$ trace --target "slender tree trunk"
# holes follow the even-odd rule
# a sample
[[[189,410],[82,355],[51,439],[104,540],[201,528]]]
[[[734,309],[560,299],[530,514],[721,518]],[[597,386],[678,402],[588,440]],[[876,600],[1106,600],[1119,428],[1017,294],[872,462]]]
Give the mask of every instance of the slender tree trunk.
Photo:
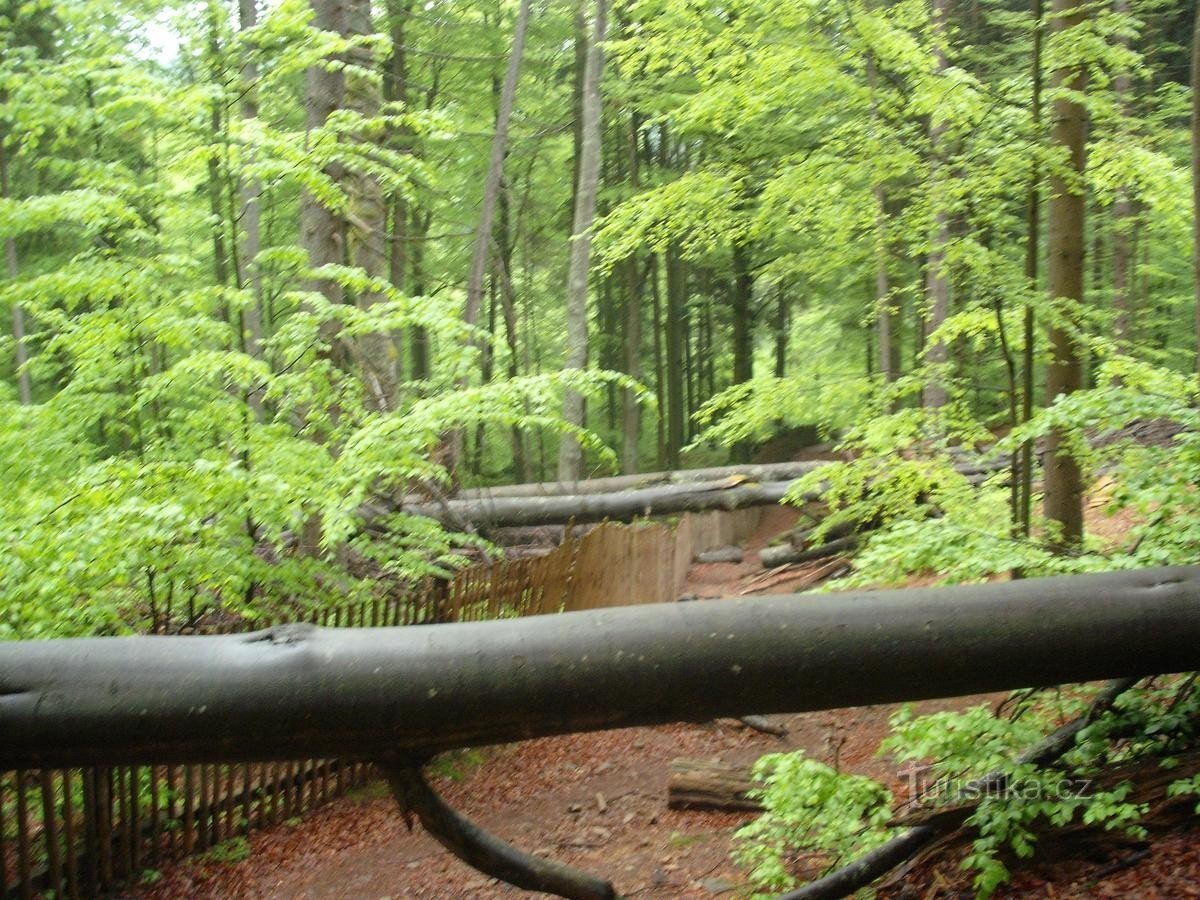
[[[879,370],[885,382],[890,384],[898,378],[900,372],[895,309],[890,294],[887,203],[885,187],[877,183],[873,188],[875,208],[874,250],[875,264],[875,296]],[[875,93],[877,77],[876,61],[873,54],[869,54],[866,61],[868,85],[871,92],[871,120],[873,127],[879,127]],[[868,351],[868,370],[870,367],[870,355]]]
[[[642,376],[641,358],[642,346],[642,314],[643,279],[639,272],[639,259],[632,255],[624,263],[625,273],[625,372],[632,379],[640,381]],[[622,471],[626,474],[635,474],[639,467],[640,409],[636,393],[631,389],[625,389],[623,399],[622,436]],[[627,148],[630,188],[635,192],[640,188],[640,163],[638,150],[639,120],[636,111],[630,118],[629,144]]]
[[[240,202],[240,213],[238,225],[239,251],[237,255],[239,287],[251,290],[252,300],[241,312],[241,333],[244,352],[256,359],[262,359],[263,321],[263,297],[261,271],[257,261],[261,243],[261,185],[257,179],[238,177],[238,191]],[[245,47],[241,71],[241,98],[238,112],[243,122],[252,122],[258,118],[257,89],[258,72],[251,50]],[[257,0],[238,0],[239,27],[243,34],[257,25]],[[248,396],[248,401],[256,416],[262,418],[262,391],[254,391]]]
[[[665,374],[663,342],[665,335],[659,258],[656,254],[651,261],[651,286],[653,326],[652,330],[655,390],[657,405],[656,432],[656,465],[661,470],[667,466],[668,452],[667,426],[668,402]]]
[[[413,296],[424,296],[426,289],[425,242],[432,219],[432,213],[413,208],[411,217],[410,234],[412,243],[409,255],[411,282],[411,292]],[[413,326],[410,338],[410,349],[413,378],[420,381],[429,379],[432,375],[432,362],[431,341],[427,331],[423,326]]]
[[[1041,174],[1039,162],[1035,153],[1031,168],[1026,210],[1027,228],[1025,263],[1025,277],[1031,293],[1037,293],[1039,274],[1041,200]],[[1030,0],[1033,23],[1031,61],[1032,94],[1031,99],[1031,117],[1036,146],[1040,147],[1041,140],[1042,72],[1041,58],[1043,15],[1043,0]],[[1026,302],[1023,316],[1022,389],[1022,422],[1028,422],[1033,416],[1035,380],[1034,374],[1036,355],[1036,325],[1033,304]],[[1018,525],[1020,534],[1025,537],[1030,536],[1032,516],[1033,441],[1025,441],[1017,454],[1019,469],[1015,474],[1020,486]]]
[[[775,347],[774,374],[775,378],[783,378],[785,374],[789,339],[790,315],[790,305],[788,301],[788,293],[780,286],[777,290],[775,330]]]
[[[931,157],[931,194],[936,205],[931,246],[926,265],[926,293],[929,310],[928,317],[928,333],[933,334],[948,318],[950,306],[950,287],[946,267],[946,248],[950,238],[949,216],[946,210],[944,197],[940,197],[943,165],[940,156],[945,150],[945,124],[939,121],[930,130]],[[926,359],[935,369],[922,394],[925,407],[936,408],[945,405],[947,398],[944,369],[949,358],[947,345],[939,338],[926,351]],[[946,69],[947,63],[943,44],[946,39],[946,22],[948,10],[948,0],[932,0],[932,14],[935,37],[938,42],[936,52],[936,69],[940,73]]]
[[[684,442],[686,415],[684,407],[683,362],[683,335],[684,277],[683,266],[677,246],[672,245],[666,252],[666,287],[665,372],[667,403],[666,468],[675,469],[680,468],[680,454]]]
[[[588,47],[585,69],[582,104],[582,137],[579,174],[567,284],[567,353],[564,368],[581,370],[586,367],[588,354],[587,305],[591,244],[591,230],[595,214],[601,150],[601,101],[600,86],[604,59],[602,46],[607,26],[608,0],[595,0],[593,35]],[[582,477],[583,454],[578,439],[564,434],[559,445],[558,474],[560,480],[573,481]],[[576,391],[568,389],[564,397],[563,416],[570,425],[582,426],[584,422],[583,396]]]
[[[1191,74],[1192,90],[1191,132],[1193,197],[1193,210],[1194,214],[1193,235],[1194,324],[1196,345],[1195,368],[1200,374],[1200,8],[1198,6],[1194,21]]]
[[[488,268],[488,258],[491,250],[494,213],[499,195],[508,145],[508,131],[514,104],[530,14],[530,0],[521,0],[517,15],[512,45],[496,114],[495,125],[479,217],[474,239],[467,291],[467,300],[464,320],[469,326],[476,323],[483,290],[484,275]]]
[[[15,346],[15,361],[19,402],[24,406],[32,403],[32,386],[30,374],[27,369],[28,357],[24,311],[20,303],[13,303],[11,318],[13,338]],[[6,145],[8,129],[0,124],[0,198],[9,199],[11,195],[10,177]],[[15,238],[9,236],[5,241],[5,254],[8,279],[15,281],[19,275],[19,263],[18,250]]]
[[[1135,204],[1126,187],[1122,187],[1113,203],[1112,240],[1112,264],[1113,300],[1116,317],[1114,325],[1114,336],[1119,348],[1127,348],[1132,337],[1133,296],[1132,289],[1134,281],[1133,233],[1135,226]],[[1113,78],[1113,89],[1121,108],[1122,121],[1129,118],[1131,98],[1131,78],[1128,72],[1123,71]],[[1114,0],[1114,11],[1120,15],[1129,15],[1129,0]],[[1129,40],[1122,38],[1122,44],[1128,49]]]
[[[1048,222],[1049,236],[1047,277],[1049,298],[1060,306],[1055,321],[1046,329],[1051,353],[1046,375],[1046,395],[1049,402],[1081,388],[1082,350],[1067,323],[1076,316],[1084,294],[1085,200],[1082,182],[1085,166],[1086,108],[1072,97],[1057,97],[1053,104],[1052,145],[1065,150],[1068,160],[1065,169],[1052,173]],[[1082,473],[1078,461],[1071,456],[1062,429],[1053,429],[1047,439],[1045,473],[1045,514],[1058,533],[1052,536],[1052,542],[1061,549],[1077,548],[1083,537],[1083,496]],[[1082,22],[1087,12],[1082,0],[1053,0],[1053,28],[1060,34]],[[1053,77],[1055,86],[1082,93],[1086,86],[1086,73],[1081,66],[1057,69]]]

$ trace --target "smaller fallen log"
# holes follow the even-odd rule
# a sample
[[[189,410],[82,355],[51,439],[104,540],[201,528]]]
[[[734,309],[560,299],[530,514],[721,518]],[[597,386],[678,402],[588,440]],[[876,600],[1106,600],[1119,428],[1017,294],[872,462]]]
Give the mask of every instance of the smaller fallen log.
[[[788,545],[764,548],[759,554],[763,568],[774,568],[788,564],[808,562],[829,557],[842,555],[852,550],[857,546],[859,539],[858,534],[850,534],[811,548],[799,548]]]
[[[701,809],[731,811],[762,812],[761,802],[747,795],[756,788],[761,788],[761,783],[754,780],[748,767],[678,758],[671,761],[668,782],[668,809]]]
[[[773,722],[765,716],[757,715],[747,715],[739,718],[738,721],[750,729],[766,734],[781,738],[787,736],[788,730],[786,726]]]
[[[701,563],[741,563],[744,557],[744,550],[738,546],[727,546],[701,552],[695,555],[695,561]]]

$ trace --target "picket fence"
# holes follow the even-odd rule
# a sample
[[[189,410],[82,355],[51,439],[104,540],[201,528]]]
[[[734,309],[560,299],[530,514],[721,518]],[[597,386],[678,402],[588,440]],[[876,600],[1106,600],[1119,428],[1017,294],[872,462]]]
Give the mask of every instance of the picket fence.
[[[241,843],[251,831],[290,821],[376,777],[368,763],[333,758],[225,765],[197,764],[0,772],[0,897],[28,900],[36,896],[98,897],[151,877],[165,863],[203,852],[220,859],[245,851]],[[500,561],[463,570],[448,582],[429,582],[406,598],[383,598],[341,606],[313,615],[308,621],[327,627],[396,627],[442,622],[473,621],[677,600],[694,554],[740,540],[759,525],[761,510],[688,514],[671,523],[603,524],[578,536],[570,532],[559,547],[542,556]],[[226,622],[204,630],[229,632],[264,627]]]

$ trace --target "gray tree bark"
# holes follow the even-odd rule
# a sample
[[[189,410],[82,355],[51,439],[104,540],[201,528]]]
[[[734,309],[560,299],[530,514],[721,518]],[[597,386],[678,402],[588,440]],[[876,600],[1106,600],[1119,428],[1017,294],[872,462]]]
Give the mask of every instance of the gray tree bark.
[[[1046,330],[1052,356],[1046,371],[1047,402],[1080,389],[1082,374],[1082,351],[1069,324],[1084,296],[1084,247],[1085,201],[1083,184],[1087,114],[1084,104],[1062,95],[1053,102],[1052,144],[1067,154],[1066,168],[1057,168],[1051,176],[1048,215],[1048,292],[1051,300],[1062,305],[1058,314],[1069,321],[1053,321]],[[1069,452],[1062,429],[1054,429],[1047,438],[1044,483],[1044,512],[1058,533],[1052,537],[1053,544],[1065,550],[1080,545],[1083,534],[1083,485],[1080,464]],[[1053,0],[1052,28],[1060,34],[1081,23],[1087,14],[1083,0]],[[1080,93],[1086,88],[1086,71],[1080,66],[1055,70],[1052,84]]]
[[[373,278],[384,279],[389,275],[389,252],[387,232],[387,208],[378,177],[368,172],[351,170],[344,173],[343,183],[349,198],[347,239],[348,261]],[[390,330],[384,329],[358,336],[355,346],[369,403],[377,412],[389,412],[397,408],[399,376],[397,345]],[[344,107],[368,119],[379,116],[382,100],[379,85],[363,75],[353,74],[344,80]],[[370,0],[343,0],[345,9],[345,30],[349,37],[364,37],[374,33]],[[369,49],[361,46],[349,51],[349,62],[363,70],[370,70],[374,64]],[[359,291],[355,298],[358,308],[368,309],[384,301],[382,293],[372,290]],[[367,135],[357,135],[359,141],[368,141]]]
[[[567,733],[744,715],[748,708],[768,715],[1200,669],[1200,567],[1182,567],[951,587],[658,604],[485,622],[403,628],[329,629],[297,624],[239,636],[145,636],[0,643],[0,770],[188,762],[340,757],[387,761],[450,749]]]
[[[306,191],[301,194],[300,218],[301,224],[301,246],[306,250],[310,267],[342,263],[345,259],[345,236],[343,219]],[[331,114],[343,105],[345,80],[341,69],[333,66],[313,65],[305,73],[305,125],[306,135],[322,128]],[[314,28],[341,34],[346,34],[346,0],[311,0]],[[320,278],[308,280],[307,289],[322,294],[329,303],[335,305],[343,302],[342,290],[335,281]],[[321,326],[321,337],[330,344],[334,360],[344,363],[340,349],[336,346],[338,327],[335,322],[325,321]],[[326,166],[326,174],[340,183],[343,175],[339,166]]]
[[[239,177],[238,188],[241,209],[238,230],[239,247],[237,257],[239,287],[251,290],[253,302],[241,311],[241,333],[244,352],[256,359],[262,359],[263,321],[263,299],[261,271],[256,259],[261,247],[261,184],[256,178]],[[258,70],[250,48],[243,48],[243,60],[241,68],[241,96],[239,114],[243,121],[251,122],[257,119],[259,113],[255,86],[258,79]],[[239,28],[244,33],[256,27],[258,11],[256,0],[238,0]],[[248,400],[256,415],[263,415],[261,390],[250,393]]]
[[[926,295],[929,308],[927,334],[932,334],[943,324],[949,315],[950,305],[950,286],[946,266],[946,248],[949,241],[949,216],[942,198],[938,197],[938,183],[942,176],[943,165],[940,156],[945,150],[945,124],[940,122],[930,129],[931,173],[931,193],[938,205],[935,210],[931,245],[926,264]],[[935,408],[945,405],[947,398],[944,367],[948,361],[948,349],[944,341],[939,339],[926,348],[926,361],[936,368],[923,393],[923,402],[926,407]],[[943,72],[947,66],[944,46],[948,11],[948,0],[932,0],[932,16],[935,38],[939,42],[935,52],[937,72]]]
[[[1193,229],[1194,328],[1196,344],[1195,369],[1200,374],[1200,7],[1195,14],[1192,52],[1191,71],[1192,98],[1191,123],[1192,179],[1194,223]]]
[[[22,405],[29,405],[32,401],[32,388],[31,377],[27,369],[28,357],[26,338],[26,328],[23,307],[18,303],[14,303],[11,315],[12,329],[15,348],[15,364],[17,372],[18,400]],[[0,124],[0,198],[8,199],[11,195],[10,177],[6,145],[8,129]],[[9,236],[5,241],[5,251],[7,276],[11,281],[19,277],[19,263],[18,250],[15,238]]]
[[[584,370],[588,355],[587,304],[591,246],[591,230],[594,219],[600,167],[601,133],[601,79],[604,60],[602,44],[606,35],[608,0],[595,0],[592,25],[593,33],[588,47],[583,86],[579,175],[573,223],[567,284],[566,320],[567,348],[564,370]],[[573,436],[564,433],[559,444],[558,475],[560,480],[575,480],[582,476],[583,449]],[[584,423],[584,400],[579,392],[569,389],[564,393],[563,418],[571,425],[582,427]]]

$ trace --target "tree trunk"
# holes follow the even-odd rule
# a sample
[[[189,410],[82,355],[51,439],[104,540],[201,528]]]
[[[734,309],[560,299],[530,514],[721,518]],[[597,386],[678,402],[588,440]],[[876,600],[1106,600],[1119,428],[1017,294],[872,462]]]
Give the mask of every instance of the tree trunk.
[[[1085,166],[1086,110],[1082,103],[1067,97],[1055,98],[1051,144],[1067,152],[1066,172],[1056,170],[1051,177],[1048,219],[1048,291],[1051,301],[1060,305],[1059,315],[1068,319],[1076,318],[1083,299],[1085,201],[1082,183]],[[1051,543],[1061,549],[1077,548],[1083,537],[1083,496],[1082,473],[1078,461],[1071,455],[1061,428],[1052,430],[1046,442],[1044,511],[1057,533],[1051,535]],[[1082,370],[1082,349],[1069,328],[1054,322],[1046,329],[1051,355],[1046,374],[1046,395],[1049,402],[1080,389]],[[1082,0],[1053,0],[1052,26],[1059,35],[1082,22],[1087,12]],[[1086,86],[1086,71],[1080,66],[1056,70],[1053,79],[1055,86],[1082,93]]]
[[[641,365],[642,323],[642,280],[639,274],[637,257],[629,257],[624,266],[626,279],[625,332],[625,371],[630,378],[640,382],[642,376]],[[622,470],[624,474],[635,474],[639,467],[640,410],[637,395],[633,389],[625,389],[623,400],[622,440]]]
[[[379,178],[368,171],[350,170],[344,174],[344,183],[349,202],[347,237],[348,261],[373,279],[385,279],[389,270],[387,231],[387,210]],[[390,330],[381,330],[357,336],[356,347],[369,405],[377,412],[388,412],[397,409],[399,376],[397,363],[398,352]],[[344,107],[367,119],[379,116],[382,100],[378,82],[359,74],[350,74],[344,81]],[[344,0],[346,34],[351,37],[365,37],[374,33],[370,0]],[[348,53],[348,63],[361,71],[370,71],[373,66],[370,49],[358,45]],[[369,289],[358,292],[356,299],[357,307],[367,310],[385,300],[379,292]],[[365,144],[368,140],[368,135],[356,135],[356,139]]]
[[[309,267],[314,268],[331,264],[342,264],[345,259],[344,223],[340,217],[307,191],[302,191],[300,205],[301,245],[307,253]],[[341,67],[314,65],[305,70],[305,129],[307,135],[322,128],[331,114],[342,106],[344,93],[344,78]],[[341,0],[311,0],[314,28],[345,35],[345,6]],[[305,286],[309,290],[321,294],[330,305],[343,303],[342,288],[333,280],[313,277]],[[335,361],[340,364],[345,362],[341,350],[337,345],[338,324],[326,317],[320,325],[320,333]],[[342,180],[340,166],[326,166],[325,174],[339,184]]]
[[[584,370],[588,355],[587,307],[591,244],[600,166],[601,134],[601,101],[600,86],[604,59],[602,45],[606,33],[608,0],[595,0],[593,35],[588,47],[584,78],[582,104],[582,141],[580,151],[579,181],[576,198],[567,285],[567,310],[566,315],[567,349],[564,369]],[[558,466],[559,480],[575,480],[581,477],[583,461],[582,447],[574,436],[565,433],[560,440]],[[563,417],[570,425],[582,427],[584,423],[584,404],[582,394],[568,388],[564,396]]]
[[[13,303],[11,317],[13,338],[15,346],[15,363],[19,402],[24,406],[32,403],[32,381],[27,368],[28,358],[24,312],[20,303]],[[10,199],[11,195],[10,177],[7,153],[7,128],[0,124],[0,199]],[[18,250],[15,237],[5,238],[5,250],[7,273],[9,279],[15,281],[19,275],[19,265]]]
[[[941,185],[943,164],[940,156],[946,152],[944,137],[946,124],[939,121],[930,128],[931,176],[930,193],[934,200],[935,206],[932,240],[926,264],[926,295],[929,308],[927,334],[934,334],[949,317],[950,303],[950,287],[946,264],[946,248],[950,238],[949,215],[945,207],[944,189]],[[930,409],[945,406],[947,400],[945,367],[949,358],[945,340],[938,339],[926,349],[926,361],[934,368],[923,392],[923,404]],[[934,35],[937,45],[935,52],[937,73],[943,73],[947,67],[945,48],[948,0],[932,0],[932,16]]]
[[[1179,567],[965,586],[654,604],[506,620],[384,629],[322,628],[288,624],[252,634],[212,636],[147,636],[0,642],[0,770],[336,757],[370,760],[425,758],[437,751],[567,733],[744,715],[810,711],[1200,669],[1200,568]]]
[[[1030,294],[1037,292],[1039,275],[1041,201],[1041,175],[1039,163],[1035,154],[1031,167],[1026,211],[1025,277]],[[1032,418],[1034,405],[1036,346],[1036,324],[1033,303],[1026,302],[1023,317],[1022,386],[1022,422],[1027,422]],[[1031,61],[1031,110],[1032,128],[1037,144],[1041,142],[1041,110],[1042,68],[1041,61],[1043,10],[1043,0],[1031,0],[1031,11],[1033,23]],[[1021,446],[1018,457],[1016,477],[1019,484],[1019,503],[1018,530],[1023,537],[1030,537],[1032,516],[1033,441],[1026,441]]]
[[[686,415],[684,406],[683,337],[684,276],[683,265],[677,246],[673,244],[667,249],[665,263],[666,275],[665,372],[667,408],[666,463],[667,468],[675,469],[680,467],[681,450],[684,443]]]
[[[241,312],[241,333],[244,352],[257,360],[263,357],[263,297],[261,271],[257,261],[261,243],[261,185],[257,179],[238,177],[238,188],[240,211],[238,226],[239,250],[237,255],[239,288],[251,290],[252,300]],[[251,50],[246,47],[241,68],[241,98],[238,112],[243,122],[254,122],[258,117],[256,86],[258,79],[258,70]],[[257,0],[238,0],[239,27],[243,34],[257,25]],[[248,400],[257,417],[262,418],[262,391],[253,391]]]
[[[1200,374],[1200,8],[1198,6],[1194,20],[1191,74],[1192,92],[1191,127],[1193,210],[1194,215],[1193,234],[1194,326],[1196,346],[1195,369]]]
[[[900,363],[895,309],[891,296],[889,261],[888,224],[886,191],[882,183],[873,186],[873,194],[875,206],[874,254],[875,260],[875,296],[879,370],[886,385],[894,382],[900,375]],[[870,53],[867,58],[867,73],[868,85],[871,91],[871,120],[874,127],[879,127],[875,94],[877,75],[875,56]],[[868,353],[868,369],[870,357]]]
[[[485,179],[483,197],[473,243],[464,320],[470,327],[476,324],[483,292],[483,284],[493,240],[493,220],[502,182],[504,163],[508,150],[508,131],[514,104],[530,14],[530,0],[521,0],[517,15],[513,40],[495,119],[495,127]]]

